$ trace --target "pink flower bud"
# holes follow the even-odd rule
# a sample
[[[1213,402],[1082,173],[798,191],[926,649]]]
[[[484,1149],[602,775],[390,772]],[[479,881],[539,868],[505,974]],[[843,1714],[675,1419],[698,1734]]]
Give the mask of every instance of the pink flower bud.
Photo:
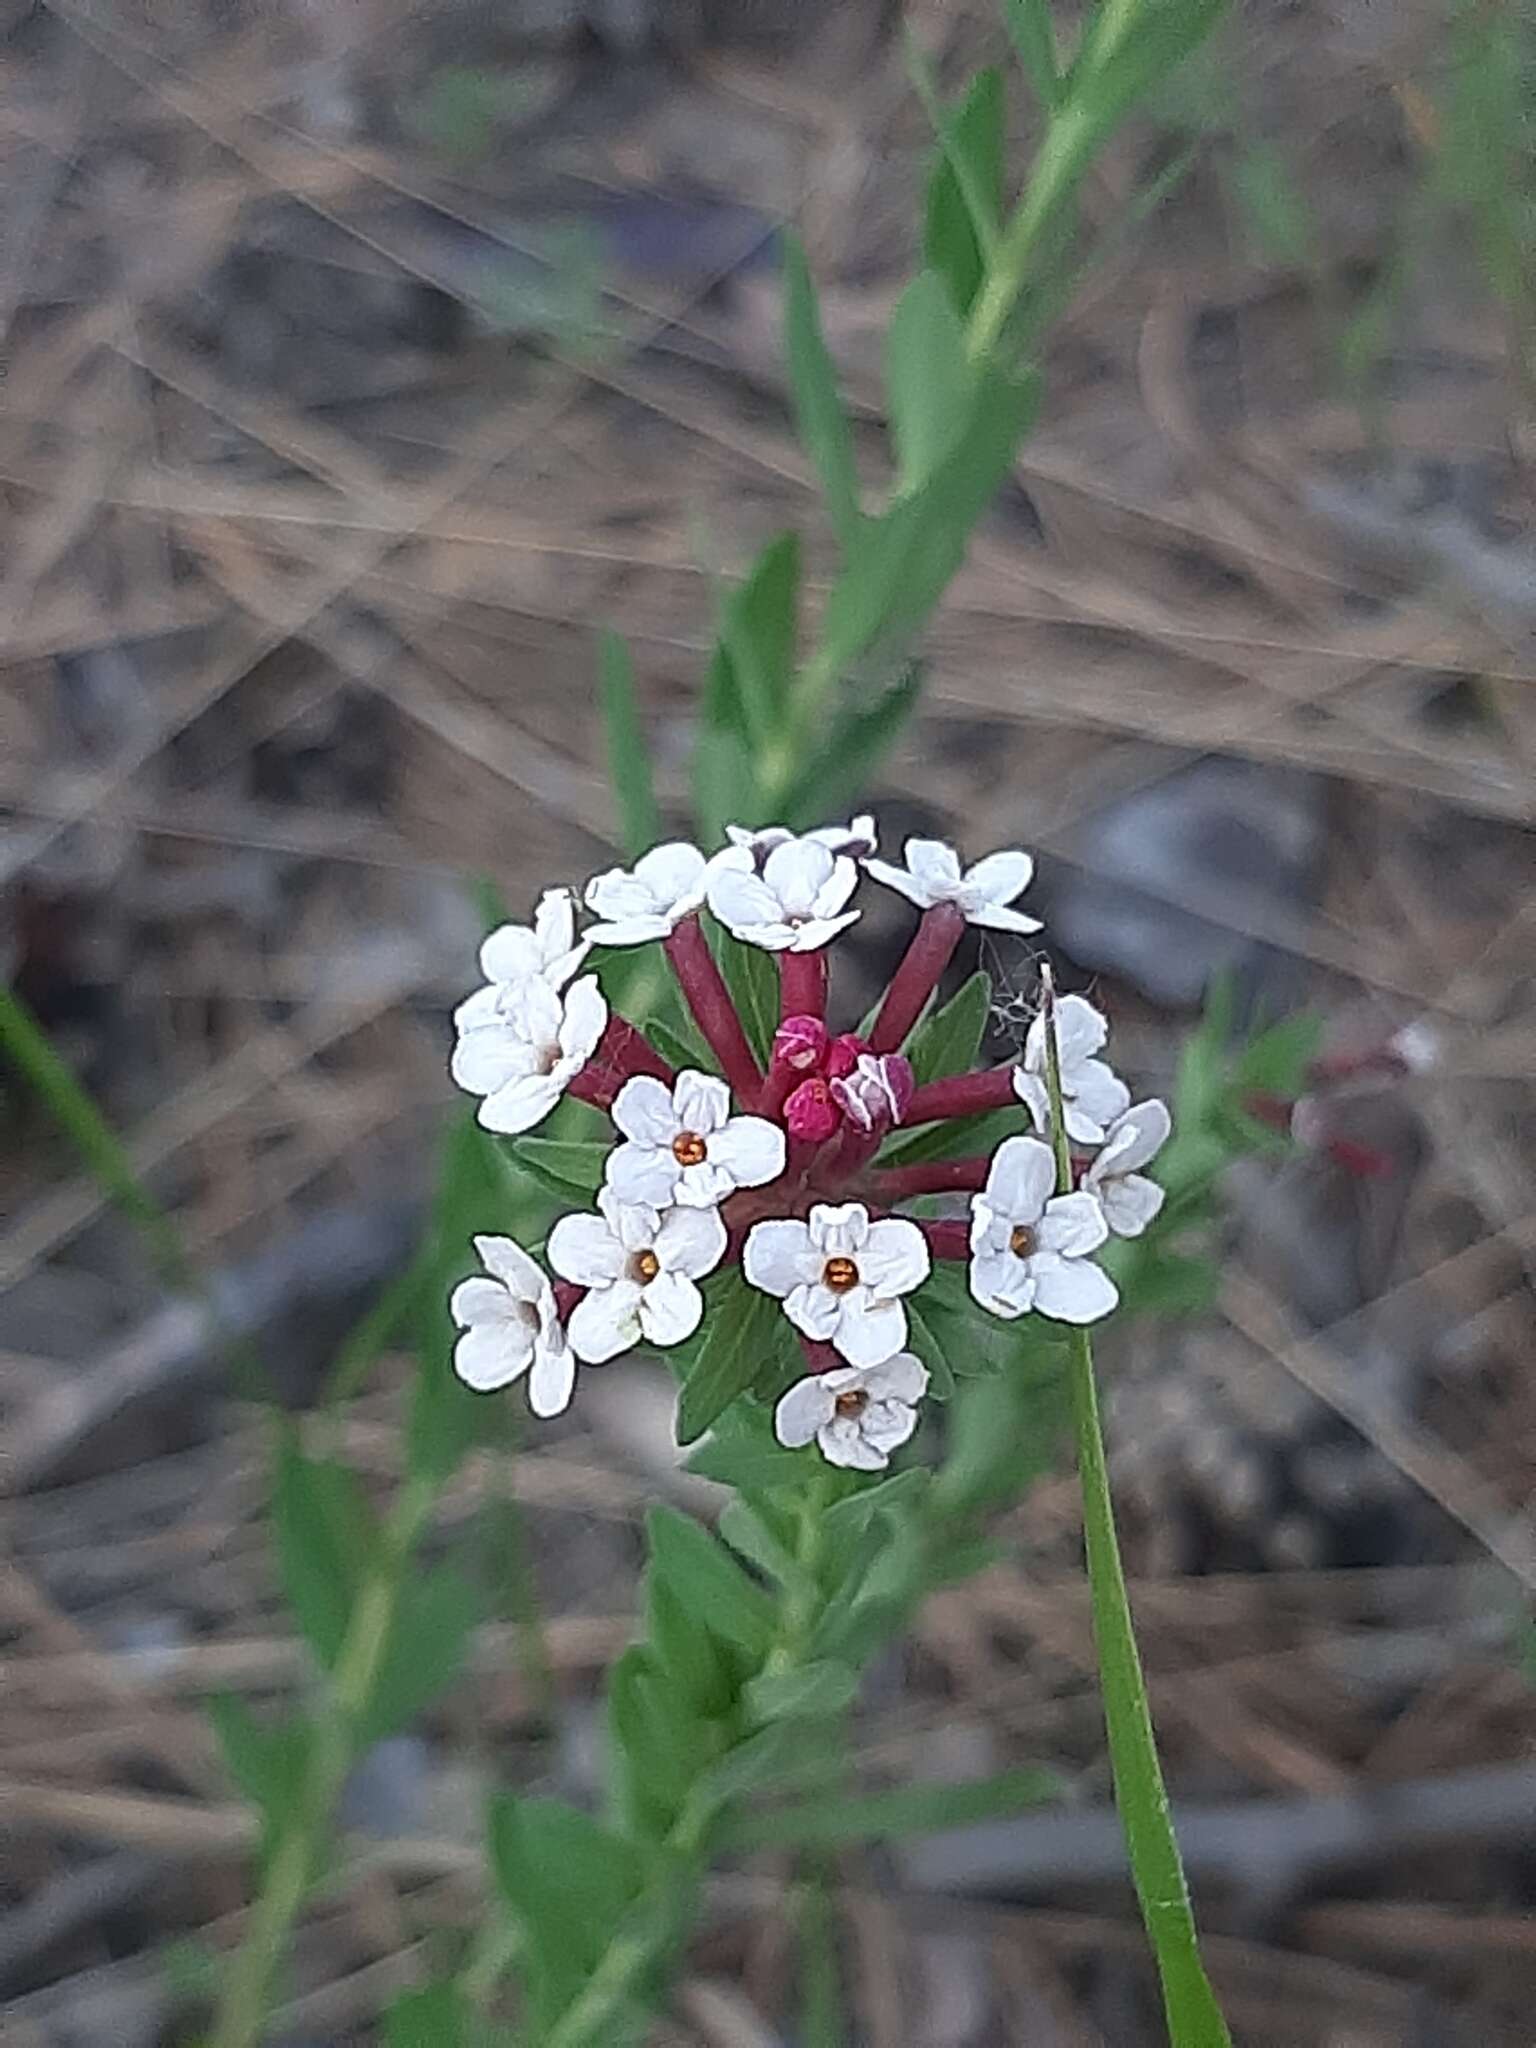
[[[797,1139],[819,1142],[829,1137],[838,1129],[840,1118],[827,1083],[819,1076],[814,1076],[799,1085],[788,1098],[784,1110],[786,1126],[791,1136]]]
[[[853,1033],[845,1033],[832,1040],[826,1051],[825,1071],[829,1080],[840,1079],[852,1073],[860,1057],[869,1051],[868,1042]]]
[[[772,1057],[775,1064],[786,1066],[797,1072],[806,1073],[821,1067],[828,1050],[829,1036],[824,1021],[809,1014],[786,1017],[775,1032]]]
[[[914,1080],[909,1062],[899,1054],[882,1056],[862,1053],[851,1075],[831,1081],[830,1094],[849,1122],[865,1134],[887,1128],[899,1122],[914,1094]]]

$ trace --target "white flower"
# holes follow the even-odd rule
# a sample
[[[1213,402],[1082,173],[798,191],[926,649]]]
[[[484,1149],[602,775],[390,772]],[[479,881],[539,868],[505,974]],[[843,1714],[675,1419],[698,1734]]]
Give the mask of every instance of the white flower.
[[[578,1358],[601,1364],[643,1340],[660,1348],[680,1343],[698,1328],[704,1304],[696,1282],[719,1264],[727,1245],[726,1227],[715,1209],[675,1208],[663,1214],[648,1204],[622,1202],[610,1187],[597,1194],[599,1213],[562,1216],[550,1233],[547,1250],[550,1263],[562,1277],[588,1289],[569,1314],[566,1334]]]
[[[544,891],[537,907],[532,927],[507,923],[490,934],[482,944],[479,955],[480,968],[488,984],[467,999],[455,1014],[455,1022],[471,1023],[490,1013],[504,990],[538,978],[558,991],[569,981],[589,950],[588,939],[576,940],[574,903],[570,889],[557,888]]]
[[[1125,1237],[1139,1236],[1161,1211],[1166,1191],[1137,1170],[1151,1160],[1170,1135],[1171,1118],[1164,1102],[1153,1099],[1129,1107],[1109,1128],[1103,1149],[1095,1156],[1081,1180],[1082,1189],[1098,1198],[1110,1231]]]
[[[527,1131],[542,1121],[595,1052],[608,1022],[608,1008],[594,976],[585,976],[561,996],[544,980],[536,978],[480,992],[495,999],[483,1004],[477,996],[461,1007],[455,1019],[460,1035],[451,1060],[452,1079],[467,1092],[484,1097],[477,1119],[487,1129],[511,1135]]]
[[[828,848],[835,855],[842,854],[861,860],[874,853],[878,842],[874,816],[861,813],[846,825],[817,828],[803,837]],[[792,841],[796,836],[789,828],[777,825],[753,829],[728,824],[725,831],[732,846],[746,849],[752,854],[755,866],[760,869],[769,852],[779,845]]]
[[[993,1157],[985,1189],[972,1197],[970,1287],[981,1306],[1009,1320],[1033,1310],[1061,1321],[1084,1325],[1109,1313],[1118,1303],[1118,1292],[1107,1274],[1087,1256],[1107,1240],[1108,1228],[1097,1198],[1082,1192],[1055,1196],[1056,1170],[1051,1148],[1039,1139],[1021,1136],[1004,1140]]]
[[[818,950],[861,915],[843,908],[857,885],[858,871],[853,859],[837,853],[813,837],[788,838],[773,845],[758,869],[751,848],[738,844],[726,849],[712,860],[706,890],[710,909],[738,940],[774,951],[809,951]]]
[[[924,911],[943,903],[953,903],[971,924],[1022,933],[1040,930],[1040,921],[1007,907],[1028,885],[1034,873],[1034,860],[1021,850],[998,851],[962,871],[958,855],[950,845],[937,840],[910,837],[904,844],[904,869],[872,858],[863,862],[872,877],[895,889]]]
[[[659,1209],[678,1204],[688,1207],[714,1207],[740,1187],[757,1187],[775,1179],[785,1166],[786,1144],[784,1129],[763,1117],[730,1115],[730,1090],[720,1078],[688,1069],[679,1075],[673,1088],[650,1076],[637,1076],[624,1083],[612,1105],[612,1119],[626,1140],[613,1151],[607,1164],[606,1181],[623,1202],[646,1202]]]
[[[562,1413],[570,1401],[576,1369],[548,1279],[533,1258],[510,1238],[478,1235],[473,1241],[487,1275],[467,1279],[452,1292],[450,1314],[463,1331],[454,1348],[454,1366],[459,1378],[476,1391],[495,1391],[527,1373],[529,1407],[542,1418]]]
[[[589,881],[583,894],[587,908],[608,921],[588,929],[588,941],[618,948],[667,938],[681,919],[700,907],[704,900],[707,863],[702,852],[687,842],[670,842],[651,849],[637,861],[632,872],[615,867]]]
[[[1106,1062],[1095,1057],[1108,1040],[1108,1022],[1083,996],[1065,995],[1055,1005],[1064,1115],[1068,1136],[1078,1143],[1097,1144],[1104,1140],[1107,1127],[1130,1106],[1130,1090]],[[1014,1072],[1014,1091],[1028,1108],[1037,1130],[1044,1132],[1050,1127],[1050,1112],[1047,1079],[1047,1021],[1044,1012],[1034,1019],[1027,1034],[1023,1064]]]
[[[920,1228],[908,1219],[894,1218],[871,1222],[863,1204],[813,1206],[808,1222],[791,1219],[761,1221],[748,1233],[742,1266],[749,1283],[783,1300],[787,1317],[809,1338],[830,1343],[854,1366],[870,1367],[893,1357],[907,1342],[907,1317],[900,1298],[920,1285],[930,1273],[929,1251]]]
[[[824,1455],[832,1464],[864,1470],[882,1470],[888,1465],[890,1452],[911,1438],[918,1420],[915,1404],[926,1391],[930,1374],[913,1354],[904,1351],[873,1367],[844,1367],[802,1379],[781,1398],[775,1411],[775,1430],[781,1444],[797,1449],[815,1439]]]

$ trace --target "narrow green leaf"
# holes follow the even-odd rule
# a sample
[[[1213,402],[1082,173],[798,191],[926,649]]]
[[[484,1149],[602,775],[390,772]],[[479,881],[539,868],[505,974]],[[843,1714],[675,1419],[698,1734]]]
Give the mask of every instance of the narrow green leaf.
[[[646,1038],[659,1054],[678,1072],[691,1069],[711,1074],[716,1070],[715,1059],[691,1025],[676,1025],[653,1018],[647,1018],[642,1028]]]
[[[892,315],[886,347],[886,391],[898,471],[898,489],[906,493],[923,482],[955,445],[965,428],[975,401],[975,379],[965,354],[963,329],[946,285],[935,270],[924,269],[906,287]]]
[[[839,718],[827,742],[788,791],[783,810],[785,822],[795,829],[807,829],[852,809],[907,726],[921,694],[926,666],[913,660],[905,665],[898,680],[864,708],[855,708]]]
[[[1049,0],[1004,0],[1004,10],[1008,29],[1016,54],[1040,101],[1048,109],[1056,108],[1063,96],[1063,82],[1059,71]]]
[[[779,1305],[770,1297],[740,1282],[707,1317],[687,1361],[677,1417],[678,1443],[694,1443],[732,1401],[756,1385],[767,1361],[780,1355],[779,1332],[775,1326],[783,1320]],[[731,1268],[727,1280],[740,1278]]]
[[[238,1787],[261,1813],[268,1842],[285,1833],[302,1800],[311,1733],[304,1721],[285,1717],[262,1724],[239,1696],[227,1694],[211,1697],[205,1704],[226,1766]]]
[[[419,1712],[451,1687],[458,1675],[480,1614],[480,1598],[474,1586],[458,1571],[447,1565],[437,1567],[403,1586],[375,1683],[357,1732],[360,1745],[364,1747],[404,1728]]]
[[[722,1847],[739,1852],[767,1848],[834,1847],[863,1842],[894,1841],[1012,1815],[1060,1799],[1064,1788],[1059,1777],[1045,1769],[1020,1768],[968,1783],[902,1786],[862,1795],[842,1796],[831,1794],[806,1803],[766,1807],[734,1816],[727,1821]]]
[[[646,1645],[636,1644],[627,1649],[610,1669],[608,1684],[609,1758],[613,1809],[626,1834],[657,1841],[666,1835],[708,1755],[707,1742],[711,1724],[686,1713],[684,1703]]]
[[[693,1519],[674,1510],[660,1507],[651,1509],[645,1521],[652,1566],[658,1578],[669,1586],[685,1609],[706,1619],[713,1633],[754,1659],[765,1656],[773,1638],[774,1604],[768,1594],[748,1577],[727,1548]]]
[[[822,1660],[775,1672],[764,1672],[746,1686],[744,1700],[749,1715],[758,1722],[829,1717],[849,1707],[858,1691],[858,1673],[847,1664],[831,1660]]]
[[[877,1160],[880,1165],[914,1164],[936,1159],[989,1155],[1006,1136],[1022,1134],[1030,1128],[1022,1103],[1017,1108],[990,1111],[949,1122],[922,1126],[909,1133],[897,1133],[887,1144]]]
[[[695,816],[699,837],[708,845],[723,840],[727,823],[758,821],[760,796],[758,776],[749,742],[746,715],[729,653],[722,643],[715,648],[707,671],[693,761],[693,789]]]
[[[1000,224],[999,192],[992,176],[992,151],[973,129],[950,117],[941,101],[931,66],[916,36],[909,32],[905,40],[909,75],[942,147],[944,162],[953,180],[984,261],[990,263],[996,251]]]
[[[288,1601],[303,1634],[327,1667],[334,1665],[345,1638],[356,1595],[378,1552],[378,1526],[355,1475],[336,1460],[307,1458],[293,1443],[285,1443],[279,1454],[273,1513],[281,1574]]]
[[[456,1984],[445,1982],[410,1990],[394,1999],[383,2017],[383,2048],[471,2048],[473,2015],[465,1997]]]
[[[963,318],[968,313],[986,273],[986,257],[949,154],[941,154],[930,179],[926,203],[923,243],[924,262],[943,278],[956,309]],[[1001,218],[1004,171],[1004,88],[1000,71],[990,67],[976,75],[962,107],[949,126],[951,147],[971,167],[973,190],[980,187],[990,196],[995,218]]]
[[[753,1401],[739,1401],[719,1417],[708,1437],[691,1452],[684,1469],[746,1493],[763,1493],[782,1487],[802,1487],[818,1453],[808,1450],[788,1450],[774,1439],[768,1411]]]
[[[919,1084],[970,1071],[976,1065],[992,1004],[992,983],[987,973],[977,970],[949,1002],[918,1025],[904,1050]]]
[[[948,1354],[948,1344],[939,1318],[910,1297],[907,1303],[909,1329],[908,1346],[927,1368],[930,1376],[928,1395],[936,1401],[945,1402],[951,1398],[955,1389],[955,1371]]]
[[[529,1799],[503,1795],[492,1800],[488,1817],[491,1868],[499,1895],[525,1936],[521,1967],[527,1979],[534,2024],[539,2036],[585,1986],[644,1886],[644,1870],[634,1845],[571,1805],[555,1799]]]
[[[779,1019],[780,1000],[778,967],[774,957],[759,947],[737,942],[723,926],[714,926],[713,949],[722,974],[753,1051],[762,1063],[767,1061]]]
[[[637,858],[662,838],[660,814],[653,787],[650,754],[641,721],[631,659],[627,645],[616,633],[605,629],[599,640],[599,689],[607,746],[609,773],[618,804],[621,839],[629,858]]]
[[[612,1151],[612,1142],[524,1137],[515,1141],[511,1148],[516,1163],[565,1199],[575,1195],[584,1199],[594,1195],[603,1182],[607,1160]]]
[[[846,549],[862,521],[850,428],[838,393],[835,371],[823,337],[815,293],[802,246],[795,236],[783,237],[783,258],[786,293],[786,342],[790,379],[799,438],[817,467],[834,529]]]
[[[795,1555],[791,1545],[769,1526],[770,1519],[739,1498],[726,1504],[718,1524],[720,1537],[735,1551],[785,1590],[795,1594],[814,1595],[816,1582]]]
[[[794,672],[800,574],[798,535],[788,531],[765,546],[746,580],[726,604],[722,638],[730,656],[737,692],[752,744],[758,748],[770,746],[783,729]]]

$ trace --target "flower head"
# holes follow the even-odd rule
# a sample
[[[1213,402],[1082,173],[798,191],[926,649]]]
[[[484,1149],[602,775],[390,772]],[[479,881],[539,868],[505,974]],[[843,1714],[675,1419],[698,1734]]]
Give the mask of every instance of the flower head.
[[[583,1360],[601,1364],[643,1340],[660,1348],[682,1342],[695,1331],[703,1315],[703,1301],[696,1282],[715,1268],[726,1251],[727,1232],[716,1209],[674,1207],[663,1214],[649,1204],[623,1202],[610,1187],[597,1194],[598,1214],[582,1213],[560,1217],[549,1234],[548,1257],[557,1274],[587,1290],[570,1313],[566,1330],[572,1350]]]
[[[1127,1237],[1139,1236],[1160,1212],[1166,1195],[1163,1188],[1137,1170],[1152,1159],[1171,1133],[1171,1118],[1164,1102],[1152,1099],[1127,1108],[1109,1128],[1104,1145],[1083,1174],[1081,1188],[1098,1199],[1110,1232]]]
[[[751,848],[737,844],[716,856],[710,867],[706,893],[710,909],[736,939],[774,951],[812,951],[824,946],[861,914],[844,908],[857,885],[858,869],[850,857],[834,853],[817,838],[787,838],[774,844],[759,865]]]
[[[667,842],[649,850],[629,871],[616,866],[588,882],[583,896],[587,907],[606,921],[588,929],[588,942],[619,948],[667,938],[680,920],[703,904],[707,863],[699,849],[685,842]]]
[[[454,1346],[454,1366],[459,1378],[476,1391],[494,1391],[527,1374],[529,1406],[541,1418],[561,1413],[569,1403],[577,1370],[549,1281],[532,1257],[510,1238],[478,1235],[473,1242],[487,1273],[463,1281],[451,1296],[450,1313],[463,1332]]]
[[[1064,1118],[1069,1137],[1078,1143],[1097,1144],[1104,1140],[1107,1127],[1130,1106],[1130,1090],[1106,1062],[1096,1057],[1108,1040],[1108,1021],[1082,996],[1070,994],[1056,1000],[1055,1012]],[[1047,1080],[1048,1018],[1043,1012],[1032,1021],[1027,1034],[1023,1064],[1015,1071],[1013,1089],[1028,1109],[1038,1132],[1049,1131],[1050,1107]]]
[[[820,827],[802,836],[826,847],[836,855],[844,855],[861,860],[874,853],[878,842],[874,817],[870,814],[860,814],[846,825]],[[754,828],[727,825],[726,831],[730,846],[749,850],[758,869],[775,847],[793,840],[797,836],[783,825]]]
[[[612,1119],[626,1140],[609,1156],[606,1179],[620,1201],[648,1203],[655,1207],[715,1207],[738,1188],[761,1186],[775,1179],[786,1163],[785,1131],[764,1117],[731,1115],[730,1091],[721,1079],[689,1069],[679,1074],[673,1088],[649,1076],[637,1076],[624,1083],[612,1106]]]
[[[886,1130],[900,1121],[912,1099],[915,1087],[911,1064],[901,1055],[877,1055],[866,1052],[859,1055],[850,1074],[829,1081],[830,1094],[848,1121],[865,1134]]]
[[[1082,1325],[1097,1320],[1115,1308],[1119,1295],[1111,1279],[1088,1256],[1105,1243],[1109,1231],[1096,1196],[1084,1192],[1055,1195],[1056,1171],[1052,1149],[1039,1139],[1021,1136],[1004,1140],[993,1157],[985,1189],[972,1197],[970,1283],[975,1300],[995,1314],[1010,1320],[1033,1310],[1060,1321]]]
[[[574,902],[570,889],[554,888],[544,891],[536,909],[532,926],[505,923],[487,936],[480,949],[479,964],[488,984],[460,1005],[454,1020],[461,1028],[490,1014],[505,991],[537,978],[557,991],[565,986],[590,949],[588,939],[576,940]]]
[[[962,871],[956,851],[943,841],[910,837],[904,844],[905,868],[867,857],[863,865],[875,879],[897,890],[924,911],[949,902],[957,907],[969,923],[990,928],[1029,934],[1040,929],[1040,921],[1008,907],[1028,885],[1034,873],[1033,858],[1019,849],[995,852]]]
[[[775,1219],[757,1223],[747,1237],[742,1262],[748,1282],[783,1301],[790,1322],[812,1339],[831,1343],[853,1366],[873,1366],[893,1356],[906,1342],[907,1318],[900,1298],[927,1279],[931,1263],[923,1233],[910,1219],[892,1218],[872,1222],[864,1205],[856,1202],[838,1206],[820,1204],[811,1208],[809,1220]]]
[[[561,997],[546,980],[534,978],[484,991],[461,1006],[455,1020],[460,1034],[451,1061],[452,1078],[467,1092],[484,1097],[477,1115],[480,1123],[491,1130],[512,1135],[528,1131],[544,1119],[595,1052],[608,1022],[608,1008],[594,975],[581,978]]]
[[[839,1368],[802,1379],[781,1398],[775,1411],[775,1431],[781,1443],[796,1449],[815,1439],[824,1456],[833,1464],[864,1470],[882,1470],[888,1465],[890,1452],[911,1438],[917,1423],[916,1403],[926,1391],[930,1375],[913,1353],[903,1351],[876,1366]]]

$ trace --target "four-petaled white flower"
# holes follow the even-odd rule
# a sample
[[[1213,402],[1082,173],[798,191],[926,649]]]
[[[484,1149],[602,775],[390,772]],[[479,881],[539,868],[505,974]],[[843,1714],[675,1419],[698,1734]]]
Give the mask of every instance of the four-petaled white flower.
[[[813,838],[790,838],[774,845],[758,867],[751,848],[736,844],[715,857],[710,867],[706,896],[711,910],[738,940],[774,951],[814,952],[859,918],[860,912],[844,908],[857,885],[858,870],[853,860]]]
[[[542,1418],[560,1414],[569,1403],[577,1370],[549,1280],[531,1256],[510,1238],[486,1235],[473,1239],[486,1273],[463,1281],[452,1293],[449,1312],[463,1331],[454,1348],[454,1367],[461,1380],[478,1392],[498,1390],[526,1374],[529,1407]]]
[[[1059,998],[1055,1006],[1064,1116],[1068,1136],[1077,1143],[1098,1144],[1104,1140],[1107,1127],[1130,1106],[1130,1090],[1106,1062],[1096,1057],[1107,1041],[1108,1021],[1082,996],[1071,994]],[[1027,1033],[1023,1063],[1014,1071],[1014,1091],[1028,1109],[1037,1130],[1047,1132],[1051,1121],[1047,1077],[1047,1020],[1044,1012],[1033,1020]]]
[[[775,1411],[775,1430],[781,1444],[798,1449],[815,1439],[823,1455],[833,1464],[861,1470],[882,1470],[888,1465],[890,1452],[911,1438],[918,1421],[916,1403],[926,1391],[930,1375],[913,1353],[903,1351],[876,1366],[838,1368],[800,1380],[781,1398]]]
[[[875,852],[878,842],[873,814],[860,814],[844,825],[820,827],[800,836],[826,847],[835,855],[844,855],[861,861]],[[752,829],[728,824],[725,830],[731,846],[748,850],[753,855],[754,865],[760,869],[769,852],[779,845],[792,841],[797,835],[782,824]]]
[[[593,1363],[605,1362],[643,1340],[660,1348],[682,1342],[696,1330],[703,1315],[703,1299],[696,1282],[717,1267],[727,1248],[726,1228],[716,1209],[675,1207],[663,1213],[647,1203],[623,1203],[612,1189],[606,1187],[596,1196],[600,1214],[571,1214],[558,1219],[548,1238],[547,1255],[556,1273],[588,1290],[570,1312],[566,1334],[578,1358]]]
[[[722,1079],[685,1069],[670,1090],[660,1079],[639,1075],[624,1083],[612,1106],[611,1117],[626,1141],[615,1148],[607,1161],[606,1181],[623,1202],[646,1202],[659,1209],[676,1204],[689,1207],[715,1207],[738,1188],[761,1186],[775,1179],[786,1164],[785,1130],[764,1117],[730,1115],[730,1091]]]
[[[1137,1170],[1153,1158],[1171,1133],[1171,1119],[1165,1104],[1159,1098],[1132,1105],[1110,1126],[1103,1146],[1083,1174],[1081,1188],[1099,1199],[1109,1230],[1124,1237],[1138,1237],[1162,1210],[1166,1190]]]
[[[753,1226],[742,1253],[745,1277],[754,1286],[782,1300],[790,1321],[810,1339],[831,1343],[854,1366],[873,1366],[893,1357],[907,1342],[907,1316],[900,1297],[914,1290],[929,1276],[930,1258],[925,1238],[916,1223],[899,1217],[872,1222],[863,1204],[815,1205],[808,1219],[769,1219]]]
[[[562,998],[544,979],[534,978],[481,991],[455,1013],[459,1036],[451,1061],[452,1078],[467,1092],[484,1097],[477,1115],[484,1128],[509,1135],[534,1128],[553,1108],[598,1047],[608,1022],[608,1008],[594,976],[586,976],[572,985]]]
[[[946,843],[933,839],[908,838],[904,847],[905,868],[867,857],[863,865],[875,879],[895,889],[924,911],[946,902],[955,905],[971,925],[1029,934],[1040,929],[1040,921],[1008,907],[1031,882],[1035,861],[1020,849],[995,852],[962,871],[957,852]]]
[[[1088,1256],[1105,1243],[1109,1231],[1096,1196],[1081,1192],[1055,1195],[1056,1169],[1052,1149],[1038,1139],[1022,1136],[1004,1140],[993,1157],[985,1189],[972,1197],[970,1287],[975,1299],[985,1308],[1008,1320],[1034,1310],[1060,1321],[1084,1325],[1110,1313],[1119,1295],[1109,1276]]]
[[[562,989],[585,958],[591,941],[576,938],[574,901],[571,890],[561,887],[542,892],[531,927],[507,923],[489,934],[480,948],[479,963],[488,985],[475,992],[456,1010],[455,1021],[461,1029],[493,1012],[504,991],[538,978],[556,990]]]
[[[708,862],[699,850],[687,842],[670,842],[656,846],[641,857],[630,872],[616,867],[590,880],[583,895],[587,908],[607,921],[588,929],[586,936],[590,942],[618,948],[668,938],[680,920],[703,905]]]

